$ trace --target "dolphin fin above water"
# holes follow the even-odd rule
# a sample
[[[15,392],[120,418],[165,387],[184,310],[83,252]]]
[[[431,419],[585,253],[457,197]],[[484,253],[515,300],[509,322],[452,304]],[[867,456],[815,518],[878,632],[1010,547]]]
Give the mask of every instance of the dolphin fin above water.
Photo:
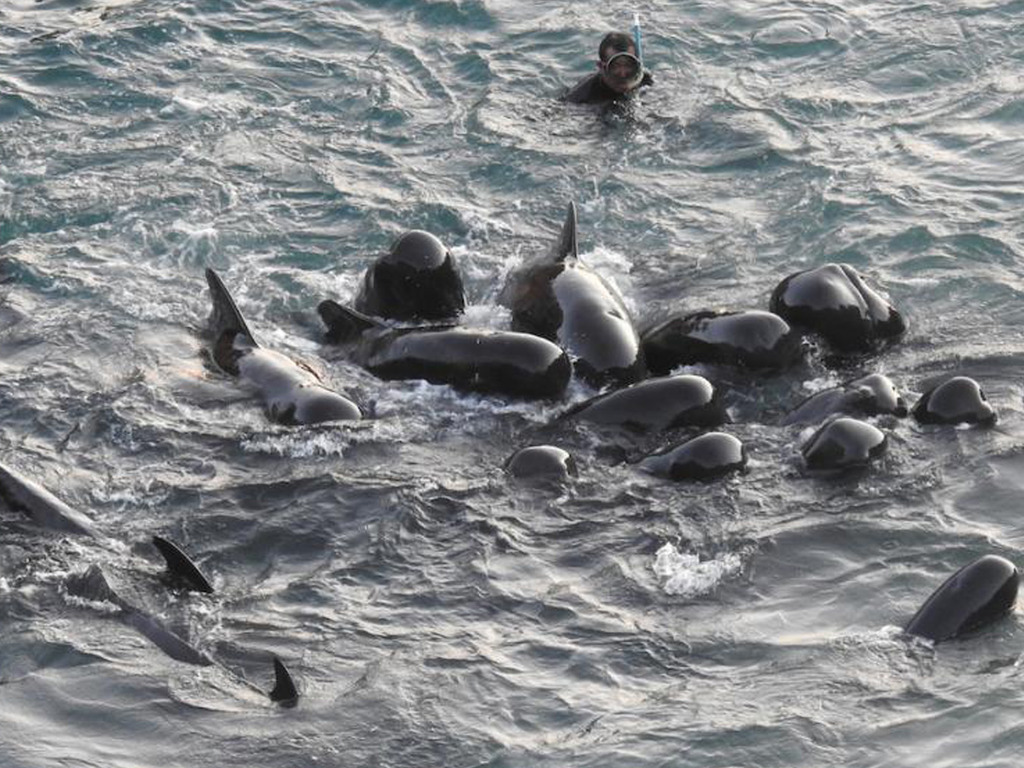
[[[220,277],[213,269],[207,268],[205,272],[212,300],[212,309],[209,321],[214,340],[212,351],[215,362],[226,371],[237,375],[236,355],[234,346],[236,337],[241,336],[249,347],[260,347]]]
[[[569,202],[566,219],[552,253],[553,262],[564,262],[569,256],[574,260],[578,259],[577,210],[574,200]]]
[[[189,590],[205,593],[213,593],[214,589],[209,581],[190,558],[175,544],[162,536],[153,535],[152,542],[166,561],[168,571],[173,581],[183,585]]]
[[[294,707],[298,700],[299,694],[292,677],[286,666],[276,655],[273,660],[275,675],[275,685],[269,694],[270,699],[284,707]]]

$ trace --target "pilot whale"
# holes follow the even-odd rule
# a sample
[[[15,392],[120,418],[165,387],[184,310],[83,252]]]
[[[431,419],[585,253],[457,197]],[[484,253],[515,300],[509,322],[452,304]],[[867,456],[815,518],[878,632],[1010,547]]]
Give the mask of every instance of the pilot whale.
[[[846,264],[829,263],[822,266],[789,275],[777,285],[770,298],[770,310],[779,315],[792,325],[807,328],[823,337],[837,350],[843,353],[858,353],[871,351],[881,344],[893,341],[905,333],[908,325],[902,315],[889,303],[865,283],[863,277],[852,267]]]
[[[402,235],[393,243],[389,252],[376,259],[366,272],[359,292],[354,301],[355,309],[365,314],[396,320],[420,320],[437,321],[452,318],[463,313],[465,308],[464,289],[454,256],[435,235],[421,230],[411,230]]]
[[[0,464],[0,499],[9,511],[23,514],[35,522],[39,526],[67,533],[90,536],[97,536],[96,531],[91,521],[82,513],[72,508],[41,486],[8,467]]]
[[[809,424],[819,423],[834,413],[854,416],[873,416],[883,414],[890,414],[903,418],[909,413],[906,403],[891,380],[883,374],[874,373],[816,393],[805,399],[783,418],[782,425]]]
[[[168,628],[158,619],[125,600],[112,588],[106,575],[100,566],[93,564],[83,572],[70,575],[65,581],[63,587],[67,594],[87,600],[106,602],[116,606],[118,619],[137,630],[173,659],[203,667],[216,663],[212,657],[191,645]],[[90,536],[100,540],[100,535],[85,515],[69,506],[43,487],[9,468],[0,464],[0,500],[9,510],[23,514],[42,527],[70,534]],[[211,593],[214,587],[192,560],[177,544],[162,536],[153,536],[152,543],[163,558],[166,566],[164,581],[174,589]],[[275,685],[268,695],[274,701],[286,706],[294,705],[299,695],[286,665],[274,657]]]
[[[962,567],[937,588],[906,625],[905,633],[938,642],[957,637],[987,625],[1011,611],[1016,601],[1019,585],[1018,570],[1011,562],[1000,556],[988,554],[981,557]]]
[[[624,386],[643,379],[647,373],[638,333],[619,295],[603,280],[579,261],[576,205],[570,202],[566,219],[554,250],[547,256],[526,264],[511,274],[498,300],[512,310],[512,330],[534,334],[558,343],[569,353],[578,376],[589,384],[599,387],[609,384]]]
[[[559,398],[564,392],[571,376],[571,364],[566,353],[554,343],[533,335],[515,332],[468,329],[446,325],[406,328],[392,328],[332,300],[324,300],[318,307],[318,312],[327,327],[325,338],[327,342],[353,345],[349,354],[352,359],[380,378],[387,380],[416,379],[486,394],[498,394],[524,398]]]
[[[100,566],[93,564],[83,572],[70,575],[64,583],[67,594],[89,601],[103,602],[116,607],[115,618],[138,631],[171,658],[177,661],[198,666],[213,666],[216,662],[210,655],[191,644],[167,627],[162,621],[126,600],[111,585],[108,576]],[[298,692],[290,673],[285,665],[274,656],[275,685],[269,693],[255,689],[284,706],[292,706],[297,702]]]
[[[356,420],[362,417],[357,405],[341,395],[326,388],[312,370],[277,352],[265,349],[258,344],[219,276],[211,269],[206,269],[206,275],[213,304],[210,322],[213,333],[212,358],[221,369],[254,385],[261,395],[271,420],[287,425],[310,424],[338,420]]]
[[[648,366],[652,373],[663,375],[680,366],[706,363],[732,365],[755,369],[780,369],[795,365],[803,359],[804,351],[801,335],[795,331],[779,315],[759,310],[737,311],[705,311],[684,315],[675,315],[642,332],[641,341]]]

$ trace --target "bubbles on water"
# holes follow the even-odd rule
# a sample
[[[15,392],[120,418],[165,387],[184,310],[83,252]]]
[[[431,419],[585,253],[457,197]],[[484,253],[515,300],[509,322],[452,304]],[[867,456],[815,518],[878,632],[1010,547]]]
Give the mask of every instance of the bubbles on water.
[[[717,557],[702,562],[699,555],[679,552],[673,544],[667,543],[658,550],[653,568],[656,575],[663,580],[662,589],[667,594],[688,597],[695,597],[710,592],[725,579],[739,573],[742,566],[741,557],[735,553],[724,553]]]

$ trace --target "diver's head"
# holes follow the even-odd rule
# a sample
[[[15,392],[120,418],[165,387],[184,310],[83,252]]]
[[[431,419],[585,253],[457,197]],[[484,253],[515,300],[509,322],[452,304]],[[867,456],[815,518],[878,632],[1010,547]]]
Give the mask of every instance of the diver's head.
[[[380,257],[368,270],[355,304],[356,309],[371,315],[400,320],[436,320],[452,318],[462,313],[465,307],[463,285],[453,256],[437,237],[425,231],[413,230],[405,233],[396,240],[388,253]]]
[[[642,82],[644,73],[642,64],[636,55],[636,45],[631,35],[619,32],[611,32],[603,38],[599,46],[599,57],[598,66],[603,82],[615,92],[623,94],[636,89]]]

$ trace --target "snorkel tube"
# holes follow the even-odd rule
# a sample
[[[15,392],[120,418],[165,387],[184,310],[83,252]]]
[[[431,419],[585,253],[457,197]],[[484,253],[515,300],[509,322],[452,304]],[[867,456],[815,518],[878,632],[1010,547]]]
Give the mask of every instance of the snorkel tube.
[[[639,12],[634,11],[633,18],[633,23],[631,31],[635,45],[637,59],[643,64],[643,56],[642,33]]]

